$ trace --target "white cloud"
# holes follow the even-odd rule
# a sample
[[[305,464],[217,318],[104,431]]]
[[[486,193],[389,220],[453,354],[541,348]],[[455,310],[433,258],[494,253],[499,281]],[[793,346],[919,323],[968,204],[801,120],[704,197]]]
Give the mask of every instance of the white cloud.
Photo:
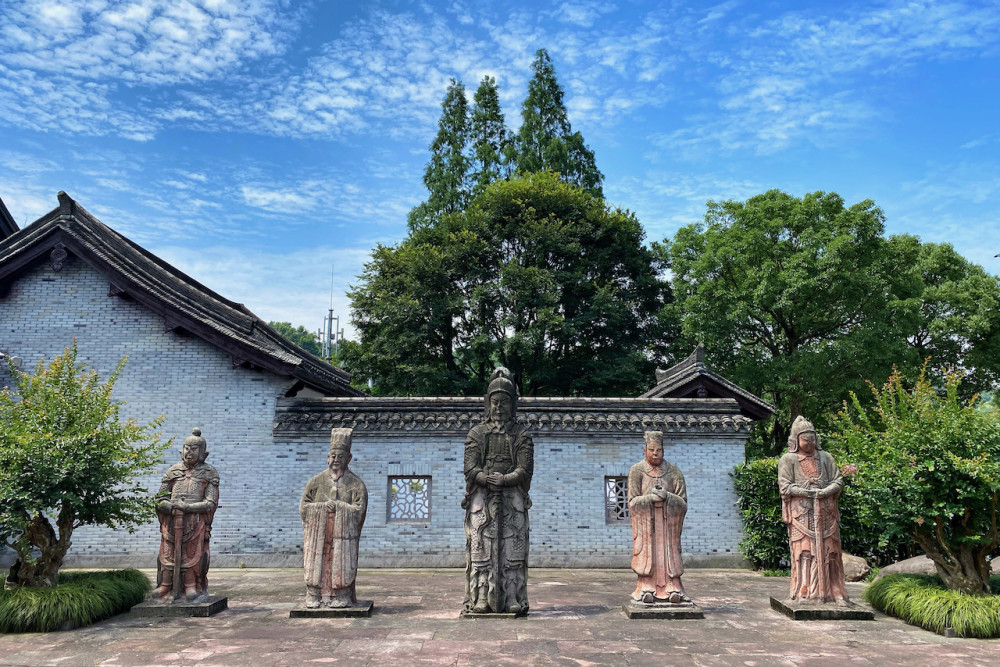
[[[333,292],[333,306],[348,339],[355,336],[349,317],[349,300],[346,295],[349,285],[355,282],[370,254],[370,248],[342,248],[323,246],[283,253],[241,249],[226,245],[204,248],[198,253],[191,253],[188,248],[173,246],[152,246],[150,250],[179,269],[228,299],[243,303],[265,321],[287,321],[314,331],[320,328],[330,304],[332,276]]]
[[[715,84],[723,96],[719,113],[692,120],[688,127],[656,137],[660,145],[682,149],[702,149],[706,144],[732,149],[754,149],[761,153],[780,150],[798,141],[823,142],[827,137],[879,117],[878,102],[882,77],[896,75],[921,61],[974,56],[1000,43],[1000,14],[986,6],[960,2],[941,3],[930,0],[905,0],[878,5],[845,6],[835,17],[815,11],[787,13],[774,20],[750,27],[744,38],[737,35],[732,57],[723,52],[710,54],[707,59],[722,68]]]
[[[109,78],[124,82],[148,84],[171,84],[208,79],[238,67],[247,61],[282,52],[289,26],[287,3],[281,0],[230,0],[226,2],[199,3],[192,0],[79,0],[74,3],[57,3],[50,0],[7,0],[0,11],[0,33],[6,46],[0,49],[0,61],[10,66],[93,80]]]

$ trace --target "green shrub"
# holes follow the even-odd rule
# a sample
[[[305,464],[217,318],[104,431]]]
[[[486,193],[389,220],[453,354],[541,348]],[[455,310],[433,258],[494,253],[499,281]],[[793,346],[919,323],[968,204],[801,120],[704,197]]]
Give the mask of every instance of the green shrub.
[[[0,590],[0,632],[8,633],[31,632],[44,632],[85,626],[128,610],[142,601],[151,587],[149,579],[137,569],[68,573],[60,575],[60,584],[53,588],[20,587],[13,590]]]
[[[787,561],[789,552],[787,529],[782,521],[780,496],[778,492],[777,477],[778,458],[766,458],[751,461],[737,466],[731,474],[738,497],[738,507],[742,518],[745,536],[739,545],[740,553],[757,569],[777,569],[782,561]]]
[[[791,570],[786,568],[781,568],[779,569],[767,569],[761,570],[762,576],[767,577],[789,577],[791,573]]]
[[[875,608],[887,614],[899,617],[907,622],[942,634],[946,628],[952,628],[957,636],[977,638],[1000,638],[1000,576],[991,577],[990,585],[993,595],[979,596],[948,589],[939,577],[913,574],[891,574],[869,585],[864,592],[864,599]]]
[[[777,484],[778,458],[756,459],[737,467],[732,473],[745,535],[739,546],[741,554],[757,569],[777,569],[782,562],[787,562],[789,551],[787,529],[781,518],[781,501]],[[867,487],[862,486],[849,468],[845,475],[845,487],[840,499],[842,549],[846,552],[865,558],[874,566],[880,566],[916,555],[916,545],[906,536],[886,537],[876,519],[877,515],[873,508],[874,496]]]
[[[838,461],[852,463],[857,469],[856,480],[867,495],[862,507],[868,514],[864,525],[877,527],[881,545],[904,539],[914,541],[933,562],[949,588],[977,595],[989,595],[990,560],[1000,555],[1000,419],[996,413],[978,410],[977,399],[965,400],[960,395],[963,373],[947,370],[940,379],[933,381],[926,367],[913,384],[896,371],[882,387],[871,386],[875,406],[866,408],[855,395],[833,421],[836,430],[829,435],[830,448],[838,451]]]

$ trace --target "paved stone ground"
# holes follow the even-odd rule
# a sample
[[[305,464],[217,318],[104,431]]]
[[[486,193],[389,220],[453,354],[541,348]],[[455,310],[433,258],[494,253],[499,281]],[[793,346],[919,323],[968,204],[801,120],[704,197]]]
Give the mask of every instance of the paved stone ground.
[[[359,575],[358,598],[374,599],[376,608],[371,619],[290,619],[287,614],[303,594],[300,570],[249,569],[212,571],[212,592],[229,596],[229,610],[205,619],[148,619],[125,614],[91,627],[68,632],[28,635],[0,635],[0,665],[236,665],[242,667],[265,665],[546,665],[811,666],[815,665],[902,666],[1000,665],[1000,641],[947,639],[877,613],[876,621],[795,622],[769,609],[769,596],[787,594],[787,579],[762,577],[756,573],[734,570],[691,570],[684,576],[687,589],[706,613],[703,620],[628,620],[620,607],[635,583],[630,570],[531,569],[529,591],[532,607],[528,618],[505,620],[459,620],[464,574],[462,570],[363,570]],[[852,597],[859,600],[863,584],[847,584]]]

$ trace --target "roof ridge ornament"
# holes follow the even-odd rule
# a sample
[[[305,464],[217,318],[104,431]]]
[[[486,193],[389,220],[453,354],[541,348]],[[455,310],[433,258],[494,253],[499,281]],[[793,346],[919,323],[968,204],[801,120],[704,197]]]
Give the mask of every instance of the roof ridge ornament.
[[[57,195],[59,203],[60,215],[61,218],[70,218],[74,216],[76,211],[76,202],[66,192],[61,190]]]

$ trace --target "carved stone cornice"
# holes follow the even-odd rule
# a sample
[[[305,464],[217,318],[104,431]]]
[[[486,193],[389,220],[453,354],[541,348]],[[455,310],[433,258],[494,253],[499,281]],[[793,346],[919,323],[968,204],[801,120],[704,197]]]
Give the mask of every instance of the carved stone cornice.
[[[740,413],[739,405],[734,399],[618,398],[522,398],[517,401],[518,420],[536,432],[581,433],[640,433],[646,430],[659,430],[669,433],[747,434],[754,421]],[[296,433],[314,431],[327,432],[332,428],[348,427],[363,432],[465,433],[483,418],[483,398],[418,397],[406,398],[351,397],[318,399],[278,398],[273,428],[276,436],[289,437]]]

